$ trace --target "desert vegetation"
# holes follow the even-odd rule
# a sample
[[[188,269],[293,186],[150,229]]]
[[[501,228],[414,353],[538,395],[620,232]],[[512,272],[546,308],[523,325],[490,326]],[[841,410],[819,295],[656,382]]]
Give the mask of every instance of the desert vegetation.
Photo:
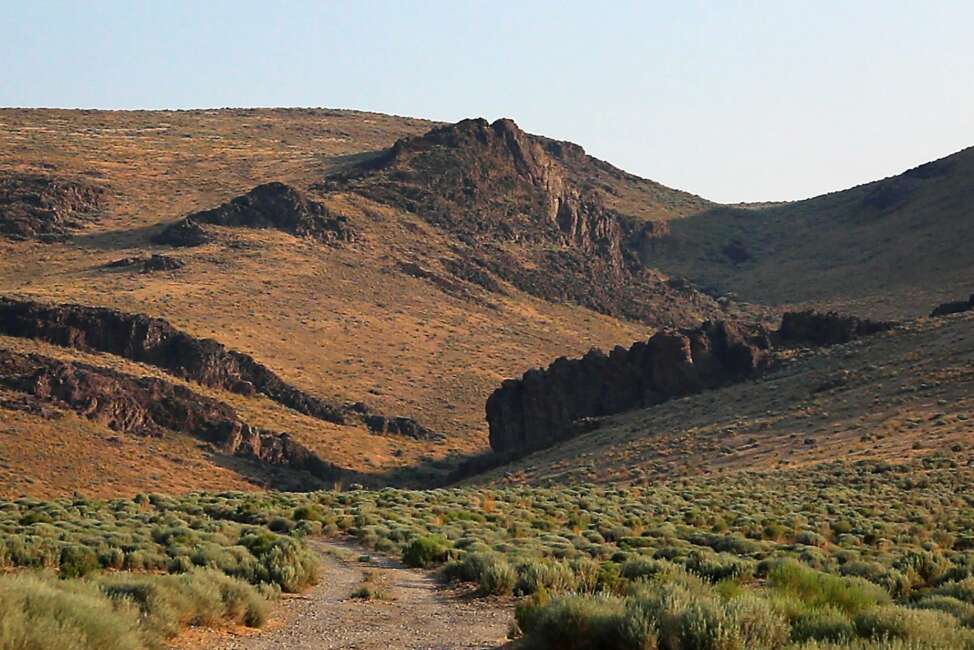
[[[960,448],[901,465],[880,462],[834,463],[801,470],[741,474],[733,478],[675,480],[650,486],[600,486],[358,490],[303,493],[197,493],[174,497],[153,494],[108,501],[77,499],[0,501],[0,562],[7,571],[0,592],[6,613],[3,647],[33,647],[28,639],[68,608],[72,613],[57,629],[91,643],[110,636],[115,647],[142,647],[172,636],[185,625],[262,624],[268,599],[280,591],[298,591],[315,581],[315,559],[303,540],[316,535],[350,538],[377,553],[400,557],[406,564],[436,570],[444,579],[474,583],[482,595],[518,597],[517,622],[525,646],[541,648],[668,648],[971,647],[974,618],[974,520],[970,492],[974,471]]]

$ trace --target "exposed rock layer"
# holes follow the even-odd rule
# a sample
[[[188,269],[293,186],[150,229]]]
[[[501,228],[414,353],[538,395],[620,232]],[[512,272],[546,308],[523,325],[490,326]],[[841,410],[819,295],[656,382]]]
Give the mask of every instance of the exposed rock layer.
[[[0,233],[15,239],[55,239],[63,236],[98,218],[103,212],[105,191],[100,187],[86,182],[41,175],[8,173],[0,175]]]
[[[831,314],[802,312],[786,315],[779,332],[769,332],[762,327],[722,321],[705,323],[700,327],[678,331],[660,331],[644,342],[637,342],[628,349],[617,347],[607,355],[595,349],[579,359],[559,358],[546,369],[530,369],[519,379],[506,380],[488,399],[486,409],[492,450],[499,453],[525,452],[547,446],[585,431],[586,419],[654,405],[671,398],[691,394],[759,375],[773,366],[775,347],[797,343],[836,344],[886,329],[891,325]]]
[[[85,351],[105,352],[158,367],[176,376],[244,395],[259,393],[299,412],[342,425],[350,419],[363,421],[371,430],[380,433],[401,433],[419,438],[430,439],[438,437],[420,425],[405,418],[388,417],[373,413],[363,404],[340,405],[308,394],[286,383],[272,371],[248,355],[228,349],[213,339],[199,339],[175,328],[165,320],[108,309],[73,305],[51,305],[0,298],[0,333],[11,336],[36,339]]]
[[[0,350],[0,385],[32,397],[42,403],[66,408],[116,431],[147,436],[162,436],[166,430],[186,433],[211,443],[227,453],[269,464],[307,471],[322,479],[334,478],[335,470],[287,434],[264,431],[242,422],[232,408],[225,404],[198,394],[184,387],[152,377],[137,378],[113,371],[84,364],[65,362],[34,354],[26,355]]]

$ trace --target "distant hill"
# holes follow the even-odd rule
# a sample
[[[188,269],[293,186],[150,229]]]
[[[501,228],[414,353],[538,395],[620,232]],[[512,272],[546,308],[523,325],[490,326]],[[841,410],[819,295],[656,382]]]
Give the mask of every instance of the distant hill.
[[[672,274],[685,276],[716,293],[733,293],[746,300],[773,305],[804,304],[833,307],[875,317],[906,317],[927,312],[934,305],[972,292],[974,257],[974,147],[914,168],[897,176],[807,200],[764,207],[715,207],[670,224],[672,230],[644,250],[643,262]]]

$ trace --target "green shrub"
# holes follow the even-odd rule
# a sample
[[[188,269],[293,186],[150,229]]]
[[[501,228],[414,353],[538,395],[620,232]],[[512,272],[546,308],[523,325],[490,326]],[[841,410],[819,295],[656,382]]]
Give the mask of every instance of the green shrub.
[[[929,595],[912,604],[912,607],[919,609],[925,609],[942,611],[950,614],[963,625],[969,627],[974,627],[974,605],[950,596],[940,595]]]
[[[63,578],[78,578],[86,576],[102,568],[95,552],[88,548],[78,545],[69,545],[62,548],[59,563],[59,575]]]
[[[529,602],[520,604],[516,611],[516,620],[529,648],[536,650],[610,650],[621,647],[619,640],[620,633],[628,628],[623,624],[624,608],[622,602],[617,599],[597,596],[562,596],[546,602]],[[634,645],[628,647],[652,649],[655,645]]]
[[[117,602],[132,603],[138,607],[144,629],[154,638],[169,638],[176,635],[182,628],[193,625],[211,625],[222,621],[245,624],[254,627],[262,625],[266,619],[267,603],[253,586],[214,570],[204,569],[181,575],[145,576],[126,574],[117,574],[101,578],[98,583],[104,593]]]
[[[426,568],[445,561],[450,548],[449,542],[444,537],[436,535],[415,538],[404,550],[402,556],[402,561],[408,566],[416,568]]]
[[[812,640],[836,643],[845,642],[855,637],[856,633],[852,620],[842,611],[832,606],[826,606],[804,610],[793,619],[791,625],[791,638],[796,641],[807,641]]]
[[[888,605],[875,608],[857,615],[854,620],[855,629],[859,636],[871,639],[894,639],[934,644],[947,648],[965,648],[972,641],[972,637],[958,626],[957,620],[943,611],[910,609],[893,605]]]
[[[890,595],[880,587],[860,578],[848,578],[829,575],[802,565],[793,561],[783,561],[774,565],[769,571],[768,582],[773,590],[796,597],[809,607],[834,607],[848,614],[853,615],[880,604],[889,603]]]
[[[478,580],[481,593],[489,595],[510,595],[518,578],[517,573],[502,556],[492,556],[483,566]]]
[[[571,569],[564,563],[550,560],[533,560],[523,562],[517,566],[517,580],[513,590],[520,595],[529,595],[544,590],[554,593],[569,591],[575,588],[575,576]]]
[[[138,625],[138,613],[126,603],[113,601],[105,597],[95,585],[69,581],[51,582],[32,575],[0,576],[0,649],[58,650],[92,648],[103,650],[141,650],[147,646],[146,638]]]

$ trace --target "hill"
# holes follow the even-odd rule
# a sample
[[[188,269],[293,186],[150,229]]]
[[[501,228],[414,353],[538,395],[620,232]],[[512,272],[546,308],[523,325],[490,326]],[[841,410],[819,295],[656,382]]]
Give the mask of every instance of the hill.
[[[163,319],[192,339],[209,339],[268,368],[288,386],[315,399],[413,421],[436,435],[426,441],[372,429],[363,421],[327,422],[273,401],[265,395],[244,395],[115,353],[57,345],[32,335],[3,339],[5,350],[55,361],[90,366],[133,378],[154,377],[230,407],[247,427],[287,434],[349,481],[429,484],[447,475],[455,459],[487,448],[483,401],[501,379],[558,356],[643,339],[655,324],[689,325],[714,315],[762,313],[746,305],[723,304],[637,261],[628,237],[649,220],[680,218],[710,203],[630,175],[585,155],[580,147],[524,134],[512,123],[471,120],[452,127],[407,118],[325,109],[246,109],[122,112],[5,109],[0,112],[0,175],[14,187],[0,217],[38,226],[0,239],[0,295],[54,306],[69,304],[112,309],[136,317]],[[0,437],[5,493],[55,495],[77,490],[97,495],[159,490],[299,485],[307,478],[282,476],[279,470],[236,457],[184,430],[157,437],[121,434],[102,416],[57,404],[29,405],[8,385],[0,412],[7,435]],[[451,155],[461,182],[483,182],[480,196],[455,195],[447,205],[461,220],[449,222],[402,202],[408,183],[424,187],[425,161]],[[575,231],[547,220],[544,201],[567,198],[580,218]],[[497,195],[493,182],[516,183],[522,192],[504,205],[483,198]],[[463,133],[498,134],[484,148]],[[526,154],[544,179],[519,166]],[[478,221],[497,227],[478,234],[467,226]]]
[[[974,254],[968,244],[974,234],[974,147],[914,168],[896,176],[846,190],[793,203],[741,207],[721,206],[670,223],[670,232],[644,251],[643,262],[675,275],[685,276],[716,293],[732,293],[743,299],[764,304],[827,307],[878,318],[906,318],[929,311],[933,305],[969,294]]]
[[[587,155],[580,146],[526,133],[510,120],[468,119],[452,125],[362,112],[319,109],[245,109],[119,112],[0,109],[0,296],[63,315],[0,335],[5,361],[0,452],[6,493],[56,495],[75,490],[94,495],[201,488],[316,487],[333,482],[425,486],[444,482],[459,462],[488,448],[485,400],[505,379],[559,359],[648,340],[653,333],[723,321],[744,330],[771,323],[792,306],[840,307],[872,318],[914,318],[941,302],[968,295],[971,149],[900,176],[799,203],[725,206],[634,176]],[[55,327],[66,312],[104,308],[121,316],[88,332],[112,339],[117,323],[164,322],[193,356],[141,356],[141,349],[91,345]],[[660,439],[678,440],[685,426],[718,427],[724,403],[701,416],[680,410],[703,396],[654,406],[653,414],[673,413]],[[146,395],[171,395],[190,418],[146,408]],[[610,458],[628,453],[611,435],[602,449]],[[877,347],[878,363],[892,364],[896,353]],[[931,346],[929,363],[950,361]],[[716,390],[731,397],[751,383]],[[726,377],[714,374],[704,384],[718,388]],[[656,436],[639,434],[639,444],[656,445]],[[898,329],[893,341],[913,340]],[[157,460],[151,473],[137,467]]]

